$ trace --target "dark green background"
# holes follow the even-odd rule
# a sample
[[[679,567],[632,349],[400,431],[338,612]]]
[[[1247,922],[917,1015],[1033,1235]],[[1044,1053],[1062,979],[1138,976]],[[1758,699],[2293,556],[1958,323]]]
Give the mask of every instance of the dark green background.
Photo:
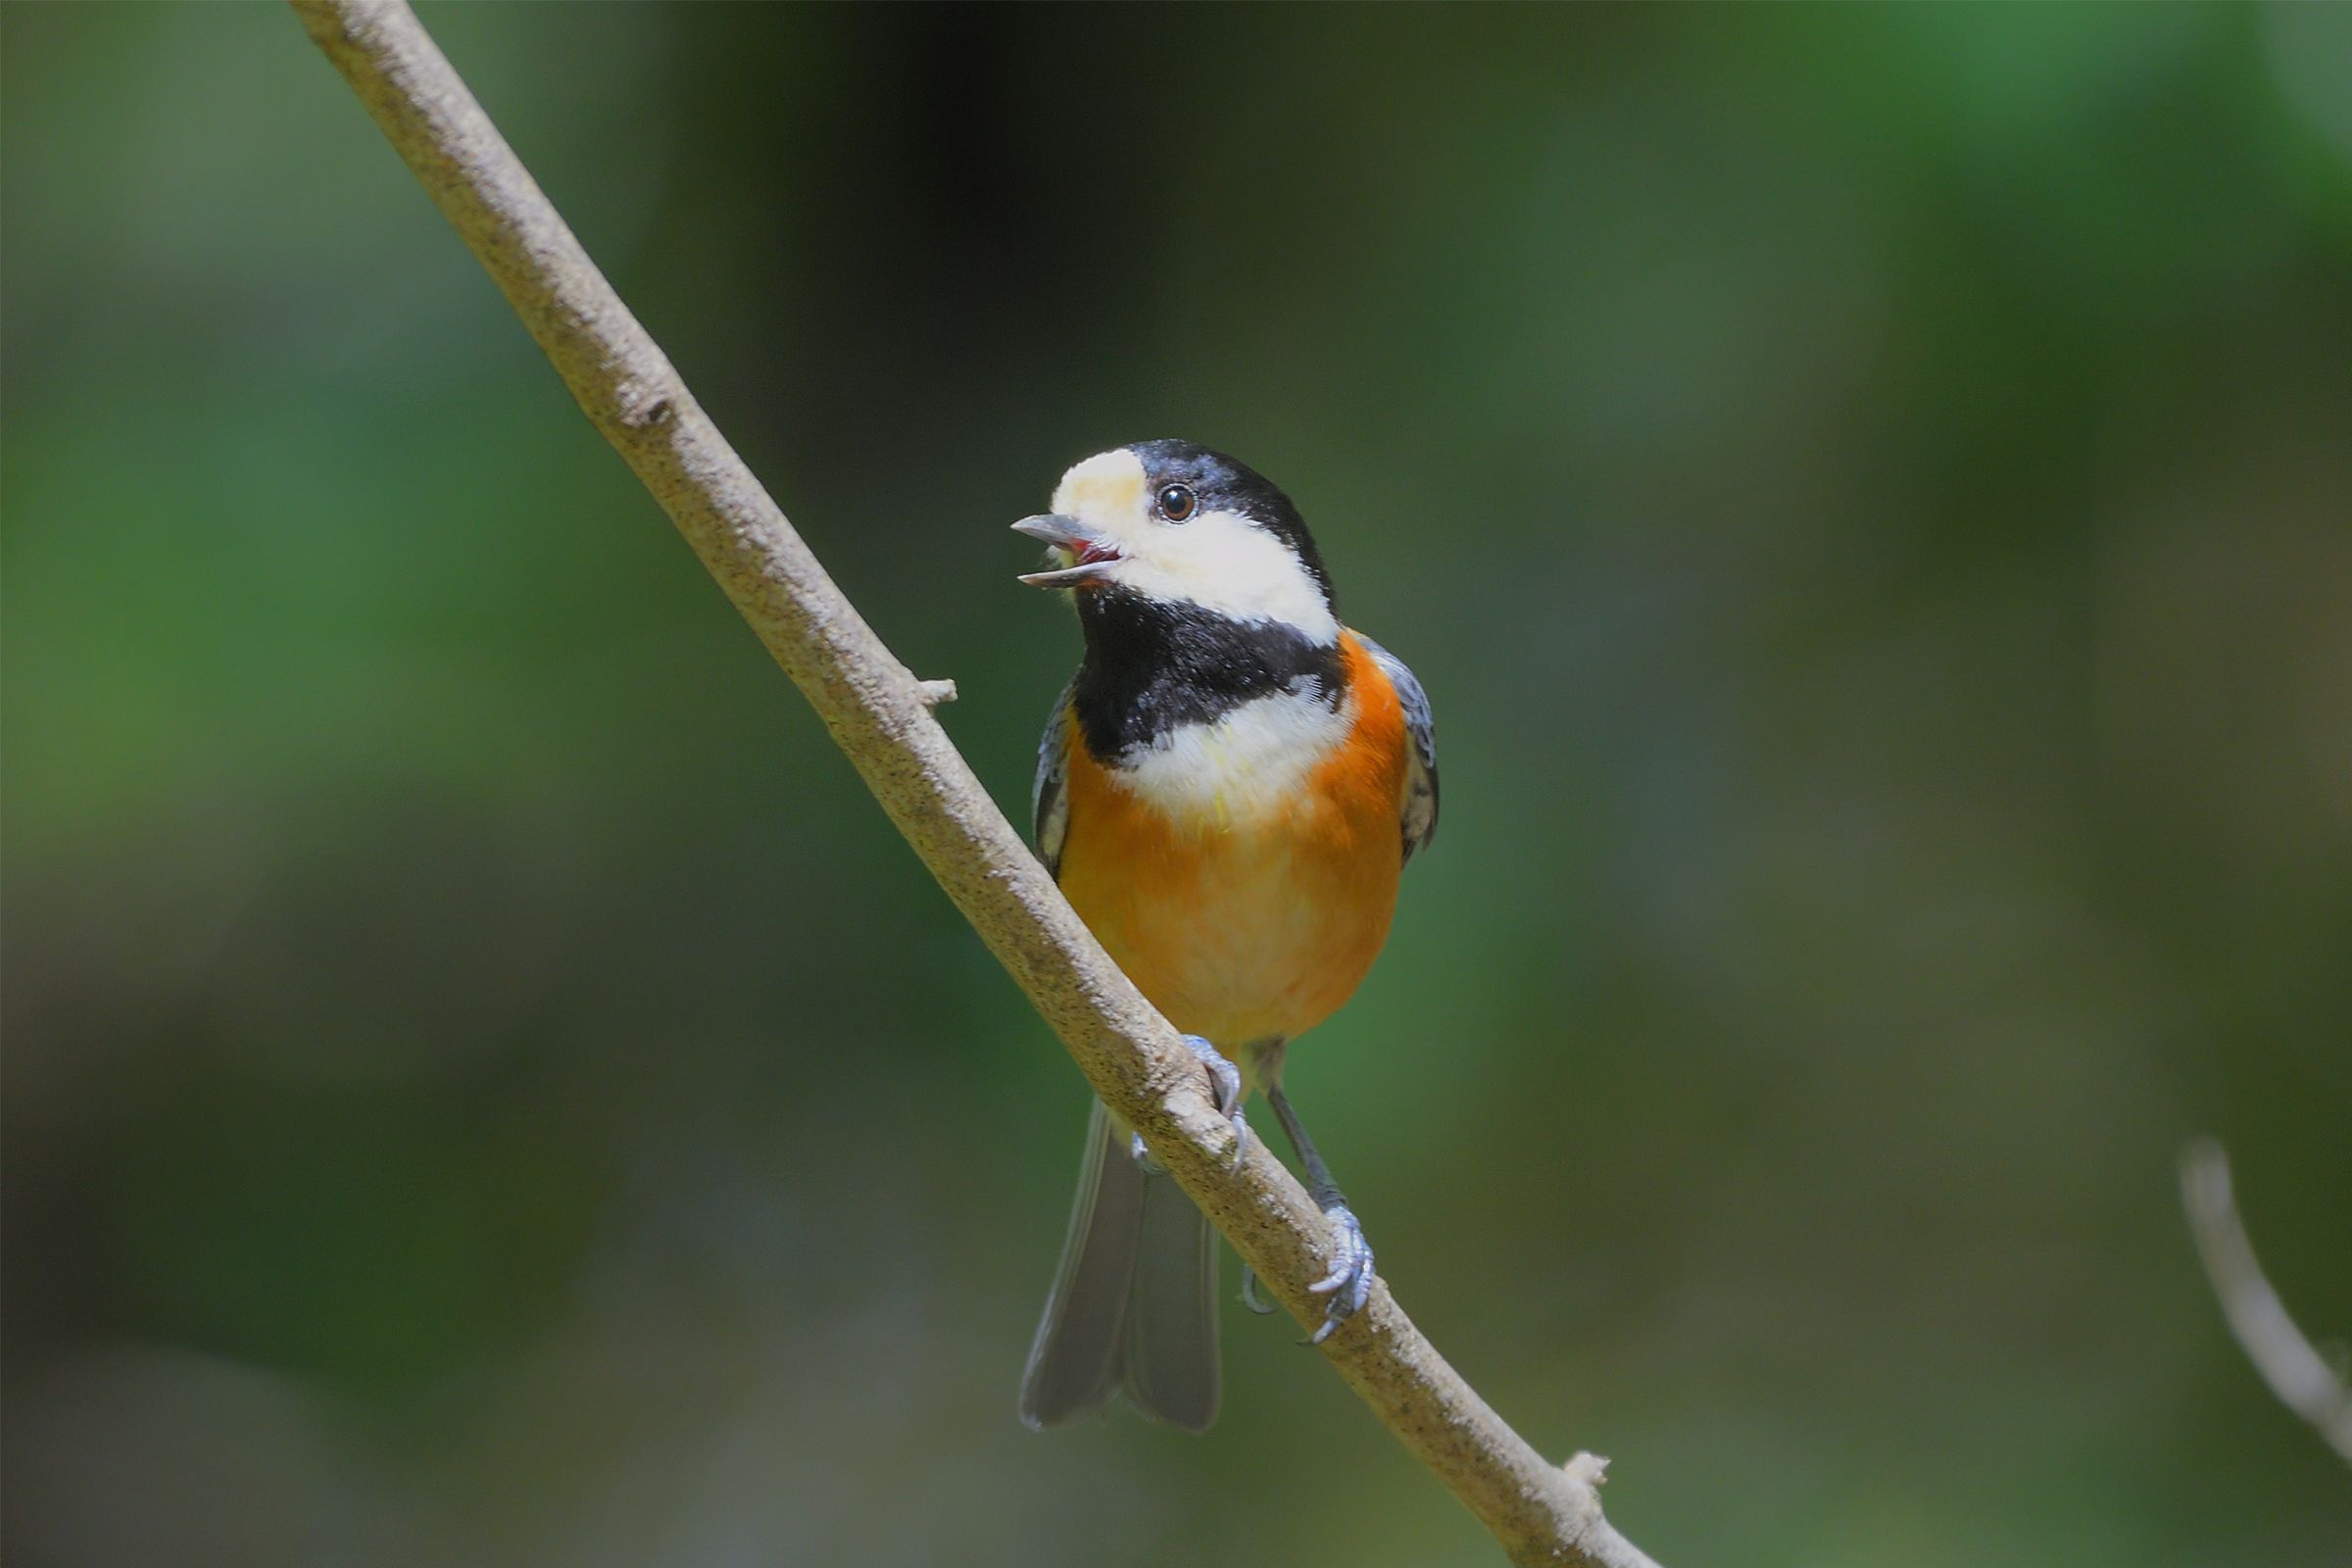
[[[2173,1157],[2197,1129],[2230,1141],[2257,1244],[2315,1336],[2352,1327],[2352,8],[959,10],[435,6],[425,18],[575,228],[868,617],[917,672],[959,682],[948,726],[1009,809],[1077,638],[1065,614],[1010,580],[1036,558],[1005,526],[1093,450],[1170,433],[1232,450],[1291,489],[1320,532],[1348,614],[1415,663],[1441,715],[1447,814],[1372,981],[1293,1056],[1292,1082],[1408,1307],[1539,1446],[1612,1455],[1611,1514],[1669,1565],[2336,1565],[2352,1558],[2352,1476],[2268,1396],[2223,1330],[2179,1219]],[[1227,1415],[1198,1442],[1124,1417],[1035,1438],[1014,1423],[1012,1390],[1057,1244],[1084,1113],[1082,1085],[283,10],[9,5],[6,14],[6,1556],[13,1565],[1489,1563],[1486,1539],[1284,1326],[1229,1312]]]

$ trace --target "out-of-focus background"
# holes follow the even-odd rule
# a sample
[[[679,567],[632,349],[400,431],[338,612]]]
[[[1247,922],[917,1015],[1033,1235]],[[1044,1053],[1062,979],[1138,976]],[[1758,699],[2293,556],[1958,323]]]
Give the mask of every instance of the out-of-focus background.
[[[2265,1392],[2224,1331],[2180,1223],[2173,1159],[2194,1130],[2227,1139],[2262,1255],[2316,1337],[2352,1329],[2352,6],[2221,8],[991,10],[431,6],[425,19],[587,244],[871,620],[917,672],[959,682],[946,723],[1012,812],[1076,628],[1012,577],[1036,558],[1005,526],[1093,450],[1168,433],[1230,449],[1291,488],[1324,540],[1348,613],[1416,664],[1441,714],[1447,815],[1354,1004],[1294,1053],[1293,1080],[1405,1301],[1466,1374],[1545,1451],[1609,1453],[1613,1516],[1668,1564],[2336,1565],[2352,1559],[2352,1477]],[[1203,1441],[1113,1418],[1035,1437],[1014,1422],[1013,1387],[1060,1238],[1085,1110],[1081,1084],[287,14],[276,7],[11,6],[5,11],[6,1559],[33,1565],[1475,1564],[1492,1544],[1282,1324],[1229,1311],[1227,1414]]]

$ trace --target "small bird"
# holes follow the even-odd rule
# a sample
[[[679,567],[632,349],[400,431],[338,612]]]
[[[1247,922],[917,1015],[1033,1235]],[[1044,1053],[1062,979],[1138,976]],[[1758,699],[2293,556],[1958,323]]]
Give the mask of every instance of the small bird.
[[[1066,471],[1050,512],[1011,525],[1050,546],[1054,564],[1020,581],[1074,592],[1085,655],[1044,730],[1032,801],[1038,853],[1079,914],[1134,983],[1184,1034],[1242,1138],[1247,1093],[1263,1091],[1339,1240],[1341,1263],[1313,1289],[1329,1298],[1317,1344],[1364,1304],[1373,1280],[1371,1248],[1281,1087],[1288,1045],[1339,1009],[1367,972],[1389,933],[1402,865],[1434,836],[1440,799],[1430,705],[1401,661],[1338,619],[1329,573],[1298,510],[1280,489],[1239,462],[1186,441],[1155,439],[1094,456]],[[1039,1429],[1100,1407],[1118,1392],[1147,1416],[1197,1432],[1213,1422],[1220,1399],[1214,1240],[1204,1218],[1148,1156],[1139,1139],[1097,1102],[1064,1252],[1022,1378],[1020,1415]]]

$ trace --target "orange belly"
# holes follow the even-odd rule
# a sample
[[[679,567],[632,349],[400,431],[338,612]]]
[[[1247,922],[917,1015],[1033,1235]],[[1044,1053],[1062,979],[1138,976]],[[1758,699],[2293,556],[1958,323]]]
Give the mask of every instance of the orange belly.
[[[1406,764],[1402,715],[1388,680],[1348,634],[1345,642],[1356,717],[1350,732],[1277,806],[1243,820],[1221,815],[1174,816],[1142,798],[1091,759],[1073,733],[1065,784],[1069,814],[1058,872],[1063,892],[1114,959],[1175,1025],[1228,1049],[1295,1038],[1337,1011],[1368,971],[1390,929],[1402,860],[1400,810]]]

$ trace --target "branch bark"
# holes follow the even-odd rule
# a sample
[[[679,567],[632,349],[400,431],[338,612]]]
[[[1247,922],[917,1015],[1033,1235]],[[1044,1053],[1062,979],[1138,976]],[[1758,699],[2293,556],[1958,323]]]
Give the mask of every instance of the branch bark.
[[[1329,1232],[1306,1193],[1258,1139],[1234,1167],[1233,1136],[1175,1033],[1101,950],[930,713],[944,693],[906,670],[848,602],[601,274],[403,0],[290,0],[306,27],[504,293],[595,426],[629,465],[820,718],[916,854],[1066,1047],[1098,1095],[1143,1133],[1153,1153],[1301,1325],[1320,1321],[1322,1302],[1305,1290],[1332,1262]],[[1368,1305],[1323,1345],[1323,1353],[1394,1434],[1489,1528],[1515,1563],[1656,1567],[1604,1521],[1595,1491],[1602,1462],[1583,1453],[1562,1466],[1548,1463],[1451,1370],[1379,1283]]]
[[[2352,1390],[2298,1329],[2261,1268],[2237,1210],[2227,1153],[2216,1140],[2201,1137],[2188,1145],[2181,1156],[2181,1188],[2189,1226],[2210,1281],[2232,1334],[2280,1402],[2314,1427],[2339,1455],[2352,1464]]]

